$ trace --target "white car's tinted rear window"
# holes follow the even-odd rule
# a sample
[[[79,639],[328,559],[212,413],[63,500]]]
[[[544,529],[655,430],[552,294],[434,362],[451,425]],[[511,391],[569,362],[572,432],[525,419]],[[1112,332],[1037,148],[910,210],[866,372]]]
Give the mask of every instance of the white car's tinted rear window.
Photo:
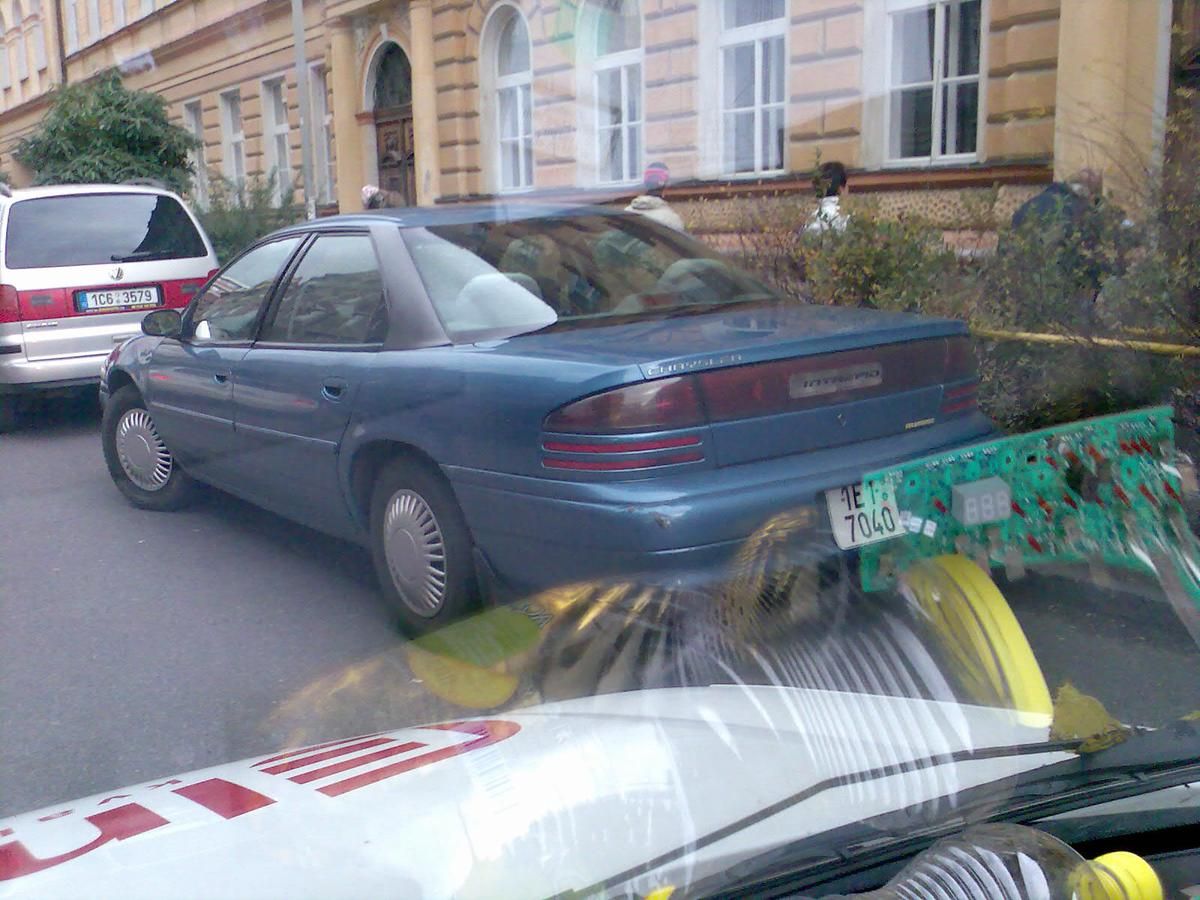
[[[15,202],[10,209],[4,262],[8,268],[20,269],[205,257],[209,252],[194,223],[178,201],[168,196],[152,194],[96,194],[37,198]]]

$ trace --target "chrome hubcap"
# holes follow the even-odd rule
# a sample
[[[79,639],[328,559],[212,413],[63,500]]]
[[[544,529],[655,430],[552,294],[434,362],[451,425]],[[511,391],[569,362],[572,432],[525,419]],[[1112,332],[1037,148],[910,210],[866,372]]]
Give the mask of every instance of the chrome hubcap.
[[[115,440],[118,458],[125,474],[137,487],[150,492],[158,491],[166,485],[172,473],[173,461],[169,451],[159,435],[152,419],[145,409],[129,409],[118,422]]]
[[[423,497],[409,490],[398,490],[390,499],[385,510],[383,541],[386,561],[394,584],[403,601],[414,612],[426,618],[436,615],[444,604],[446,592],[446,567],[444,539],[433,511]]]

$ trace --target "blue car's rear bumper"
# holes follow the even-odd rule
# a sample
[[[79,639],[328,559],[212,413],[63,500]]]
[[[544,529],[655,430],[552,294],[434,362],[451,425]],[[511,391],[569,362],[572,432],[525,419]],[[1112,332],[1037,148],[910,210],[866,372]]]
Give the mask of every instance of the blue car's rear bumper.
[[[806,504],[818,504],[812,547],[836,554],[822,497],[823,490],[861,481],[864,472],[896,462],[994,436],[994,425],[982,415],[973,415],[927,429],[854,445],[716,469],[635,481],[595,483],[533,478],[458,467],[445,467],[479,549],[505,587],[523,593],[569,582],[599,577],[707,578],[721,570],[744,540],[774,514]]]

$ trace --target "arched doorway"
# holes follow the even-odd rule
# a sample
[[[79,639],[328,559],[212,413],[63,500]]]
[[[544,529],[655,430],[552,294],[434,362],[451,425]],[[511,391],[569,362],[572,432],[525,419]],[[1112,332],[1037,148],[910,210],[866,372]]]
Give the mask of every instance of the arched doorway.
[[[412,102],[412,83],[411,68],[407,55],[396,43],[388,43],[380,50],[374,67],[373,104],[379,177],[379,186],[394,195],[404,205],[416,205],[415,159]]]

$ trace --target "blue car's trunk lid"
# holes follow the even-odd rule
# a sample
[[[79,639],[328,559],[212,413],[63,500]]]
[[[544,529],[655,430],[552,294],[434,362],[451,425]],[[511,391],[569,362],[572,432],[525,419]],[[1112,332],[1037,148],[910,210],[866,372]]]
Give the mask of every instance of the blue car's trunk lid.
[[[689,378],[695,386],[709,423],[708,457],[727,465],[900,434],[975,409],[974,371],[963,323],[867,310],[808,305],[758,304],[592,327],[561,328],[512,340],[509,350],[527,356],[610,362],[613,366],[634,367],[646,379]]]

